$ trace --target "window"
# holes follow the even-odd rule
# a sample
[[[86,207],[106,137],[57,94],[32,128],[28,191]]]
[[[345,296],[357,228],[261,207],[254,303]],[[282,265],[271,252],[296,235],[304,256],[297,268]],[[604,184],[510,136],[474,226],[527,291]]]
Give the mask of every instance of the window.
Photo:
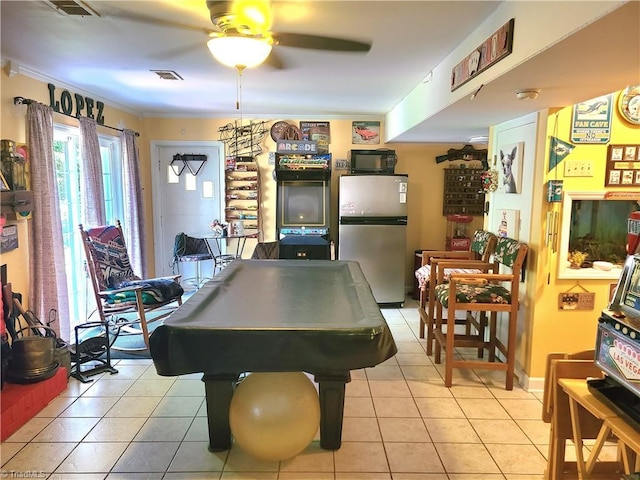
[[[69,303],[70,324],[72,328],[79,323],[85,322],[96,307],[86,271],[84,252],[77,226],[83,221],[82,210],[83,208],[80,189],[80,179],[83,171],[80,155],[80,144],[79,129],[65,126],[54,126],[54,151],[61,217]],[[121,143],[118,137],[99,135],[99,140],[102,162],[105,197],[105,212],[108,223],[124,217],[123,202],[122,165]]]

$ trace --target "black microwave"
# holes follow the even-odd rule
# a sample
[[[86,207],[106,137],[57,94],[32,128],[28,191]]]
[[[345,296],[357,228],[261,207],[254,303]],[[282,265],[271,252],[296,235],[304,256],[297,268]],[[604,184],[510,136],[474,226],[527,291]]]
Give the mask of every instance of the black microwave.
[[[395,167],[397,159],[395,150],[385,149],[379,149],[375,150],[349,150],[348,155],[350,162],[351,174],[381,174],[390,175],[394,174]]]

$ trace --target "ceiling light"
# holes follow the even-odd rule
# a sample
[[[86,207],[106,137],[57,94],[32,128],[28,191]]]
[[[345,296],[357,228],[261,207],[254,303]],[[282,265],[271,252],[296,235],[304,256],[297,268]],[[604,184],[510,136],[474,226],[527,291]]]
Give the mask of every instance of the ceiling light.
[[[533,100],[537,98],[541,90],[539,89],[520,89],[515,91],[515,92],[517,99],[522,100]]]
[[[257,66],[264,62],[270,53],[272,48],[272,41],[268,38],[256,38],[244,36],[230,35],[224,35],[226,36],[214,37],[208,41],[207,46],[216,60],[227,66],[249,68]]]
[[[431,71],[422,79],[422,83],[428,83],[432,81],[433,77],[433,71]]]
[[[469,142],[470,143],[488,143],[489,137],[485,135],[482,135],[478,136],[474,136],[470,137]]]

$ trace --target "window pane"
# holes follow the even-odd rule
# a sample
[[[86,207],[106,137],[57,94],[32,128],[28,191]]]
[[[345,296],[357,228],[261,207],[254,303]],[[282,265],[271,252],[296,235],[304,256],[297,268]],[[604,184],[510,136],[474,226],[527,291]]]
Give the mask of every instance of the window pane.
[[[83,219],[80,180],[83,173],[79,144],[79,129],[63,126],[54,126],[54,156],[56,164],[56,175],[59,192],[59,203],[61,215],[66,273],[67,277],[71,328],[90,319],[95,321],[95,300],[86,269],[84,251],[78,228]],[[103,173],[103,182],[105,193],[105,210],[108,223],[113,223],[117,219],[123,219],[123,200],[122,167],[120,140],[116,137],[99,136]]]

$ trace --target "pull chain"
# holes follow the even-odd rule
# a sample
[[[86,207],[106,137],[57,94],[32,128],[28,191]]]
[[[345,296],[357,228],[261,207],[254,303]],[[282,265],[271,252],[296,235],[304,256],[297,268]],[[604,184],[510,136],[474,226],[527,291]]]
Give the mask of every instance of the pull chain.
[[[237,94],[236,109],[239,110],[240,116],[240,127],[242,127],[243,120],[242,105],[242,74],[245,67],[241,65],[235,65],[238,73],[237,80]]]

